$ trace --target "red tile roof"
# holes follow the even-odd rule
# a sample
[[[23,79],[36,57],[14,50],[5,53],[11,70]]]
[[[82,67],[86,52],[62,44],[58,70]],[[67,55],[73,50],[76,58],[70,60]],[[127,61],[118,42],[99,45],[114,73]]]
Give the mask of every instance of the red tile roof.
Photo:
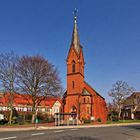
[[[32,100],[31,95],[25,94],[14,93],[13,96],[13,102],[14,100],[13,104],[14,106],[21,105],[32,105]],[[61,104],[62,102],[60,98],[52,97],[47,97],[47,98],[42,101],[41,100],[40,106],[49,106],[51,109],[52,107],[56,101],[59,101]],[[4,94],[0,94],[1,95],[0,98],[0,104],[5,105],[3,106],[7,106],[10,96],[10,93],[6,93]],[[39,96],[38,98],[40,98]]]

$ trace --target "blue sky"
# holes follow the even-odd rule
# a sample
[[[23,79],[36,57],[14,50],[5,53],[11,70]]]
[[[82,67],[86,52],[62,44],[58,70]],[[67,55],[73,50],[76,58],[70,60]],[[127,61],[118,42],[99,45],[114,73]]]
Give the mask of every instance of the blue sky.
[[[35,1],[37,0],[0,0],[0,53],[7,52],[12,50],[19,55],[34,55],[38,54],[42,55],[58,68],[64,89],[66,86],[66,65],[65,60],[67,56],[70,45],[73,27],[73,16],[72,12],[76,6],[78,10],[78,27],[81,45],[82,43],[86,63],[85,68],[85,80],[97,90],[104,97],[109,101],[108,92],[114,83],[118,80],[126,81],[129,85],[134,87],[138,91],[140,91],[140,20],[140,0],[42,0]]]

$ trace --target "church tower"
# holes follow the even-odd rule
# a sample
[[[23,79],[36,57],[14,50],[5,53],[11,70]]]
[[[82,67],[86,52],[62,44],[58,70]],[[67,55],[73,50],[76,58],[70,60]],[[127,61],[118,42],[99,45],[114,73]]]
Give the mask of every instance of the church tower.
[[[85,63],[84,60],[83,49],[81,45],[80,46],[80,41],[78,33],[77,21],[77,17],[75,12],[74,21],[74,25],[73,30],[71,43],[66,62],[67,66],[67,77],[66,75],[67,81],[67,88],[64,94],[63,99],[63,106],[64,120],[68,120],[72,118],[75,119],[74,115],[72,114],[76,114],[76,118],[80,121],[84,119],[87,120],[98,120],[99,118],[104,122],[106,121],[107,115],[107,111],[106,106],[105,99],[87,83],[84,79],[84,67]]]
[[[67,95],[70,95],[82,93],[84,78],[84,59],[82,47],[80,44],[79,36],[78,35],[77,22],[77,18],[75,15],[74,20],[74,26],[73,31],[71,44],[67,58]]]
[[[71,113],[76,113],[78,116],[80,108],[79,107],[79,102],[80,96],[82,92],[84,84],[84,63],[85,65],[84,59],[82,46],[80,45],[80,41],[78,33],[77,20],[76,14],[75,13],[74,20],[74,25],[73,30],[71,43],[67,58],[66,63],[67,61],[67,89],[65,101],[66,103],[64,107],[64,112]]]

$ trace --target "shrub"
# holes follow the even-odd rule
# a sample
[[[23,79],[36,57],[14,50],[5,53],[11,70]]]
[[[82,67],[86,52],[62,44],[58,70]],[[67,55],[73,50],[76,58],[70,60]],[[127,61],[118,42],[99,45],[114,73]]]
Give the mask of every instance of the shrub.
[[[85,123],[91,123],[91,120],[86,118],[82,118],[82,121]]]
[[[118,114],[118,112],[114,110],[113,110],[109,112],[108,116],[108,120],[111,121],[119,121]]]
[[[97,120],[98,122],[102,122],[101,118],[98,118]]]
[[[52,116],[50,119],[49,117],[46,121],[49,123],[56,121],[55,120]]]
[[[17,121],[19,125],[23,125],[24,123],[24,116],[20,115],[17,119]]]

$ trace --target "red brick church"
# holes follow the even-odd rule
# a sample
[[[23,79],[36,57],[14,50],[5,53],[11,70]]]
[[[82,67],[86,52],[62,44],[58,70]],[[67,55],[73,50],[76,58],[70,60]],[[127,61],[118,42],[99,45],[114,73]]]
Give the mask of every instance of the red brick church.
[[[95,120],[95,121],[100,119],[103,122],[105,122],[107,118],[107,109],[105,99],[92,87],[84,80],[84,69],[85,63],[84,59],[83,50],[82,46],[81,46],[78,34],[77,23],[77,18],[75,15],[74,20],[74,26],[73,30],[72,39],[66,62],[67,62],[67,88],[65,93],[63,97],[63,112],[68,114],[69,113],[73,113],[77,114],[77,118],[80,120],[86,119],[87,120]],[[70,116],[68,116],[64,118],[68,120]]]

